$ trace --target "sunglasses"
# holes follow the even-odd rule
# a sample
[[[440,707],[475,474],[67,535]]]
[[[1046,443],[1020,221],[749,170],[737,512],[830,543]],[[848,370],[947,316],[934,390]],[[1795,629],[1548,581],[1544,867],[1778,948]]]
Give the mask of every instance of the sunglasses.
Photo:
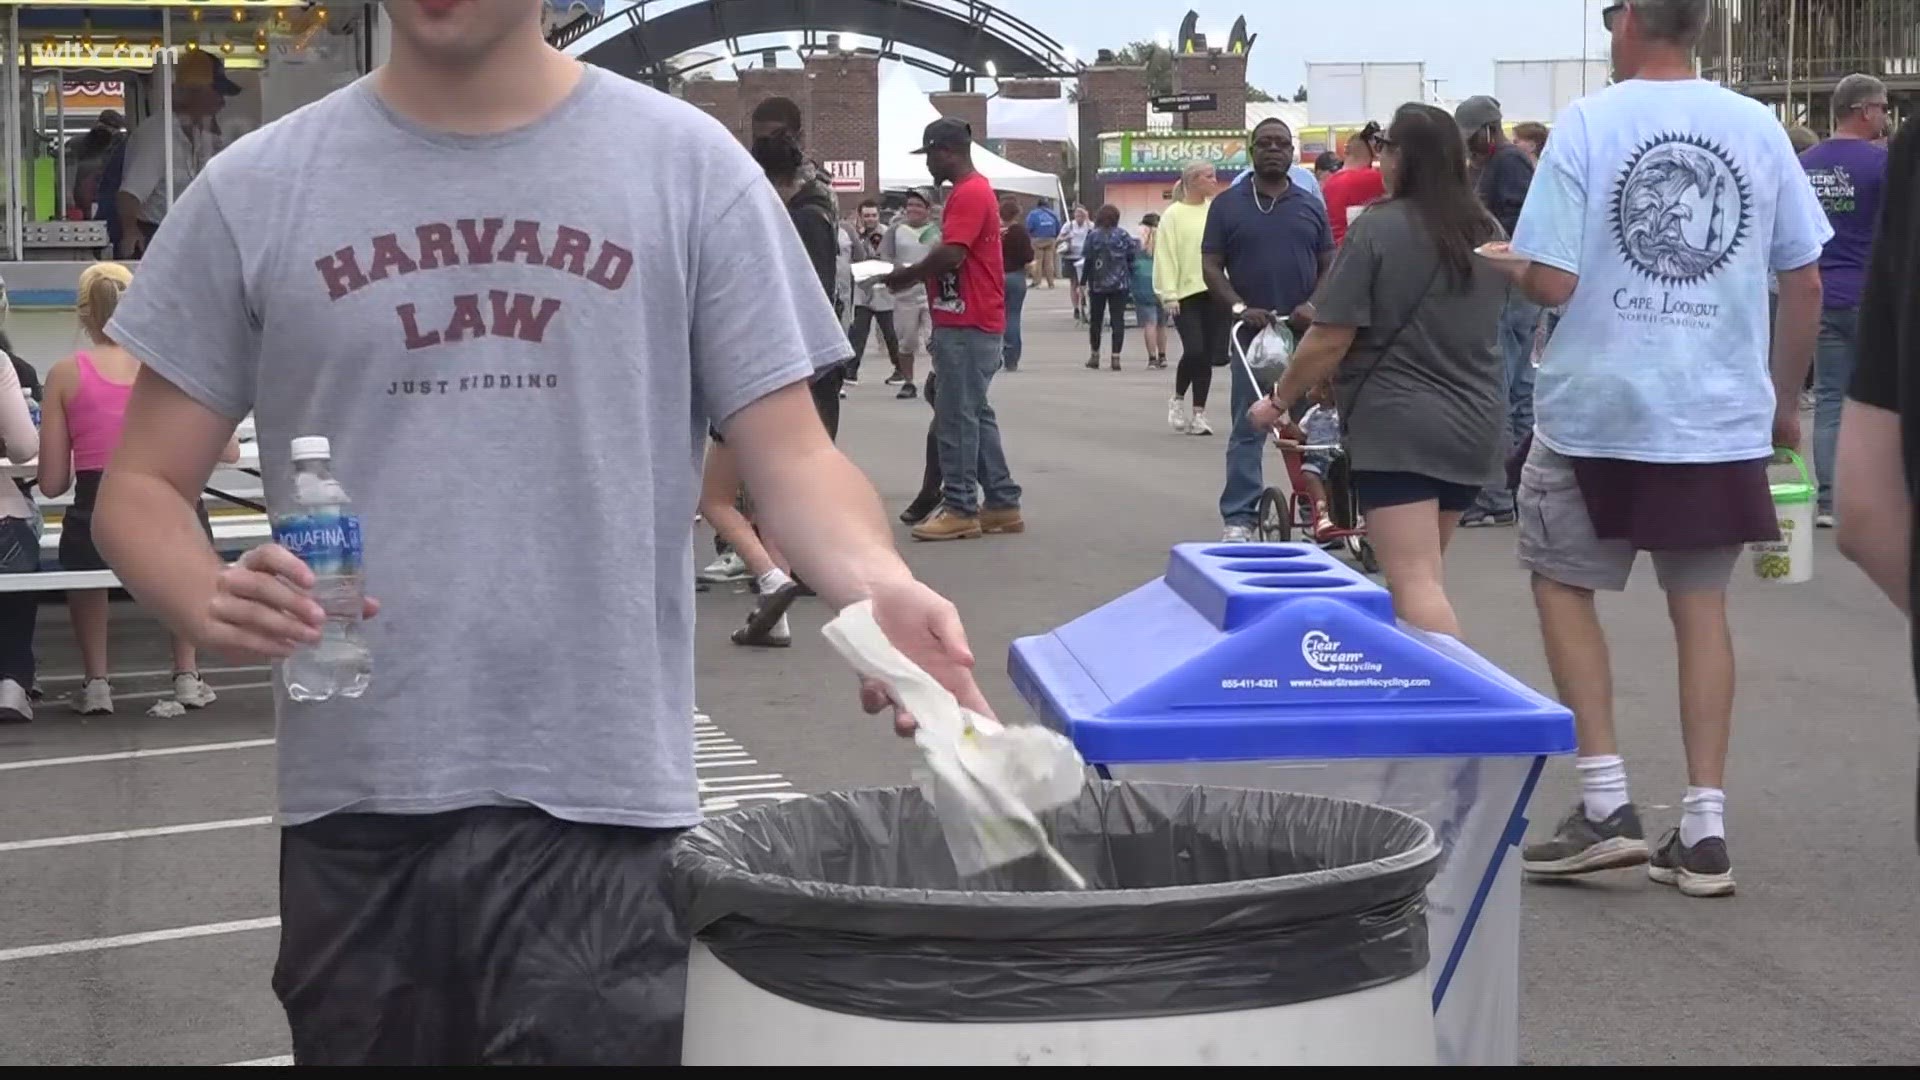
[[[1604,29],[1609,33],[1613,33],[1618,15],[1629,6],[1626,2],[1618,2],[1609,5],[1601,11],[1601,18]]]

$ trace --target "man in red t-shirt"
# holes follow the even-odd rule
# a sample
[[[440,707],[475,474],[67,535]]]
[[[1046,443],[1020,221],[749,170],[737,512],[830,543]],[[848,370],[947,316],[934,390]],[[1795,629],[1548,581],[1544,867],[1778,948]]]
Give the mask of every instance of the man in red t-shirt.
[[[895,270],[882,281],[891,290],[927,281],[933,328],[931,338],[933,373],[927,393],[935,408],[935,430],[942,481],[942,506],[911,530],[916,540],[940,541],[1025,531],[1020,512],[1021,489],[1012,479],[1001,443],[996,416],[988,400],[988,388],[1003,361],[1002,339],[1006,326],[1005,278],[998,204],[990,182],[971,164],[971,127],[959,119],[943,118],[926,127],[921,149],[935,183],[953,183],[943,214],[941,242],[920,264]]]
[[[1336,246],[1342,242],[1350,225],[1368,205],[1385,196],[1384,174],[1375,166],[1382,139],[1379,124],[1371,123],[1350,138],[1347,144],[1344,166],[1322,183],[1322,194]]]

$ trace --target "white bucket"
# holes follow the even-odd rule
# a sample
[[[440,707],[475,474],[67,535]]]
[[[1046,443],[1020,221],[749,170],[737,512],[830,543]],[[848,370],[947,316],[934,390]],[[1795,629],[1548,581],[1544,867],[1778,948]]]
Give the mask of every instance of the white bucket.
[[[1430,987],[1423,974],[1333,997],[1253,1010],[1119,1019],[981,1023],[899,1021],[822,1010],[772,993],[747,981],[696,940],[689,963],[682,1064],[781,1067],[803,1066],[1220,1065],[1434,1065],[1436,1056]]]
[[[1749,543],[1748,551],[1755,576],[1770,584],[1798,584],[1810,580],[1813,573],[1814,514],[1816,489],[1803,459],[1791,450],[1777,450],[1777,460],[1783,459],[1797,469],[1800,478],[1796,482],[1771,484],[1771,488],[1780,534],[1780,540]]]

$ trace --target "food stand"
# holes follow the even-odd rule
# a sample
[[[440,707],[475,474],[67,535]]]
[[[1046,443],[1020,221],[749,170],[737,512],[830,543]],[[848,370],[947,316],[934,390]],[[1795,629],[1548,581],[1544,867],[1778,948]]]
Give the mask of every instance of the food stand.
[[[0,272],[15,307],[70,307],[79,272],[86,263],[110,255],[106,215],[112,213],[112,197],[76,198],[76,174],[69,156],[70,143],[85,135],[103,107],[123,113],[130,129],[148,117],[172,115],[173,65],[187,52],[203,49],[219,57],[241,90],[220,119],[223,144],[351,81],[372,68],[377,4],[307,0],[0,0],[0,50],[6,54],[0,80],[5,182],[0,191]],[[119,102],[69,114],[70,86],[117,84]],[[167,140],[165,173],[169,203],[178,193],[173,190],[173,140]]]
[[[1201,158],[1213,163],[1221,183],[1229,182],[1249,167],[1247,131],[1210,130],[1206,131],[1151,130],[1101,133],[1098,137],[1099,170],[1105,201],[1119,208],[1123,223],[1136,226],[1146,213],[1161,213],[1173,198],[1173,190],[1187,161]]]

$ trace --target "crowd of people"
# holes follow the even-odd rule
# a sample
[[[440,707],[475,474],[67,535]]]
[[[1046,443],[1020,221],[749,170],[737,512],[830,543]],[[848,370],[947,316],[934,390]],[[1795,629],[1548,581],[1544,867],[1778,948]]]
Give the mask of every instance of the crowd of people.
[[[1227,541],[1247,540],[1259,432],[1289,428],[1302,400],[1331,387],[1351,486],[1401,619],[1424,630],[1458,637],[1463,629],[1444,587],[1444,554],[1459,525],[1516,526],[1519,561],[1529,573],[1556,694],[1576,714],[1582,798],[1548,837],[1525,847],[1523,868],[1547,878],[1636,865],[1689,896],[1727,896],[1735,887],[1725,829],[1725,772],[1736,685],[1726,591],[1744,545],[1781,536],[1767,474],[1778,449],[1800,449],[1801,392],[1813,371],[1821,526],[1835,525],[1834,506],[1851,506],[1842,402],[1851,386],[1885,408],[1897,395],[1854,374],[1864,286],[1872,286],[1869,256],[1888,169],[1888,92],[1864,74],[1843,80],[1832,95],[1832,138],[1801,147],[1765,106],[1698,78],[1693,51],[1709,16],[1705,0],[1635,0],[1606,9],[1617,83],[1572,105],[1552,130],[1509,141],[1497,100],[1471,97],[1450,117],[1423,103],[1402,107],[1385,130],[1363,129],[1324,184],[1331,236],[1293,235],[1291,265],[1273,266],[1288,240],[1272,219],[1215,201],[1206,224],[1210,298],[1253,326],[1290,315],[1308,326],[1276,388],[1245,415],[1237,400],[1235,442],[1246,446],[1244,463],[1228,458]],[[1679,823],[1649,845],[1613,727],[1612,677],[1595,594],[1624,590],[1639,552],[1650,552],[1676,638],[1687,784]],[[1907,584],[1883,541],[1867,542],[1854,529],[1842,542],[1903,605]],[[1260,169],[1261,144],[1280,144],[1273,128],[1256,134],[1253,195],[1279,199],[1280,169]],[[1298,279],[1331,241],[1339,253],[1304,285]],[[1235,229],[1264,229],[1256,250],[1235,249]],[[1905,523],[1875,530],[1905,543]],[[1882,501],[1908,505],[1882,481]]]

